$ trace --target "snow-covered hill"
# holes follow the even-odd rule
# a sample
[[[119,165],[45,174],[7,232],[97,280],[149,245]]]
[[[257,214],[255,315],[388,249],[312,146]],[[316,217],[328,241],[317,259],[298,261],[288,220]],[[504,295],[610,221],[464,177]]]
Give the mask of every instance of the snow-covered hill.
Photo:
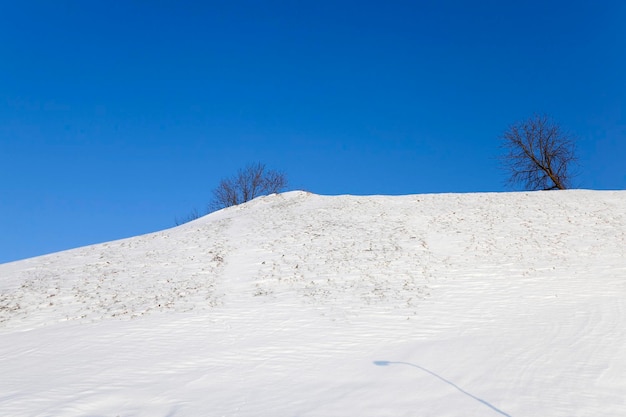
[[[255,416],[626,416],[626,192],[559,191],[553,192],[421,195],[391,197],[319,196],[303,192],[267,196],[161,232],[0,265],[0,416]]]

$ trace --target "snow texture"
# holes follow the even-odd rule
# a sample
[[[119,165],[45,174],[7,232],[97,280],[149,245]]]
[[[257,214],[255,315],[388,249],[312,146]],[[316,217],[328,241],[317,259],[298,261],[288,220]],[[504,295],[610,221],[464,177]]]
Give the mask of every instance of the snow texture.
[[[551,192],[454,194],[398,196],[319,196],[300,191],[262,197],[169,230],[0,265],[0,416],[168,417],[199,416],[361,416],[626,416],[626,191],[575,191]]]

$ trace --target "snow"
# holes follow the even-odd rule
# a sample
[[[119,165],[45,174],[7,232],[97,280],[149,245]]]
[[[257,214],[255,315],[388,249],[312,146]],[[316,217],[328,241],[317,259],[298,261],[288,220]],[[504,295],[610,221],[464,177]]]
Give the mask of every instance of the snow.
[[[0,416],[155,416],[172,417],[195,416],[625,416],[626,406],[626,192],[573,190],[552,192],[453,194],[397,196],[320,196],[300,191],[267,196],[161,232],[0,265]]]

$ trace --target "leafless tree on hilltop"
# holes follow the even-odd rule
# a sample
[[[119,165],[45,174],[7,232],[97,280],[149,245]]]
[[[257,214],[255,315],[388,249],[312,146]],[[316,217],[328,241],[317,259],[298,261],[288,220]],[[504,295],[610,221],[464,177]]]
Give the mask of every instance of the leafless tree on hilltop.
[[[502,158],[504,167],[510,174],[508,183],[512,185],[520,184],[528,190],[544,190],[565,189],[570,187],[573,174],[572,169],[577,160],[574,141],[571,135],[563,131],[560,126],[547,116],[543,115],[535,115],[527,120],[513,124],[505,131],[501,137],[506,154]]]
[[[251,200],[259,196],[280,192],[286,189],[288,182],[285,174],[278,171],[266,169],[265,165],[261,163],[249,164],[244,168],[239,170],[237,174],[232,177],[223,179],[215,190],[213,191],[214,197],[211,208],[215,210],[240,204]]]

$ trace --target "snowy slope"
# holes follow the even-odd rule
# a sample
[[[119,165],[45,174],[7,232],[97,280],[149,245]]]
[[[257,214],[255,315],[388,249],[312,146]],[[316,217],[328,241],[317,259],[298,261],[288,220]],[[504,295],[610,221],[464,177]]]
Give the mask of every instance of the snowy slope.
[[[161,232],[0,265],[0,416],[515,416],[626,416],[626,192],[562,191],[558,192],[424,195],[392,197],[319,196],[299,191],[264,197]]]

